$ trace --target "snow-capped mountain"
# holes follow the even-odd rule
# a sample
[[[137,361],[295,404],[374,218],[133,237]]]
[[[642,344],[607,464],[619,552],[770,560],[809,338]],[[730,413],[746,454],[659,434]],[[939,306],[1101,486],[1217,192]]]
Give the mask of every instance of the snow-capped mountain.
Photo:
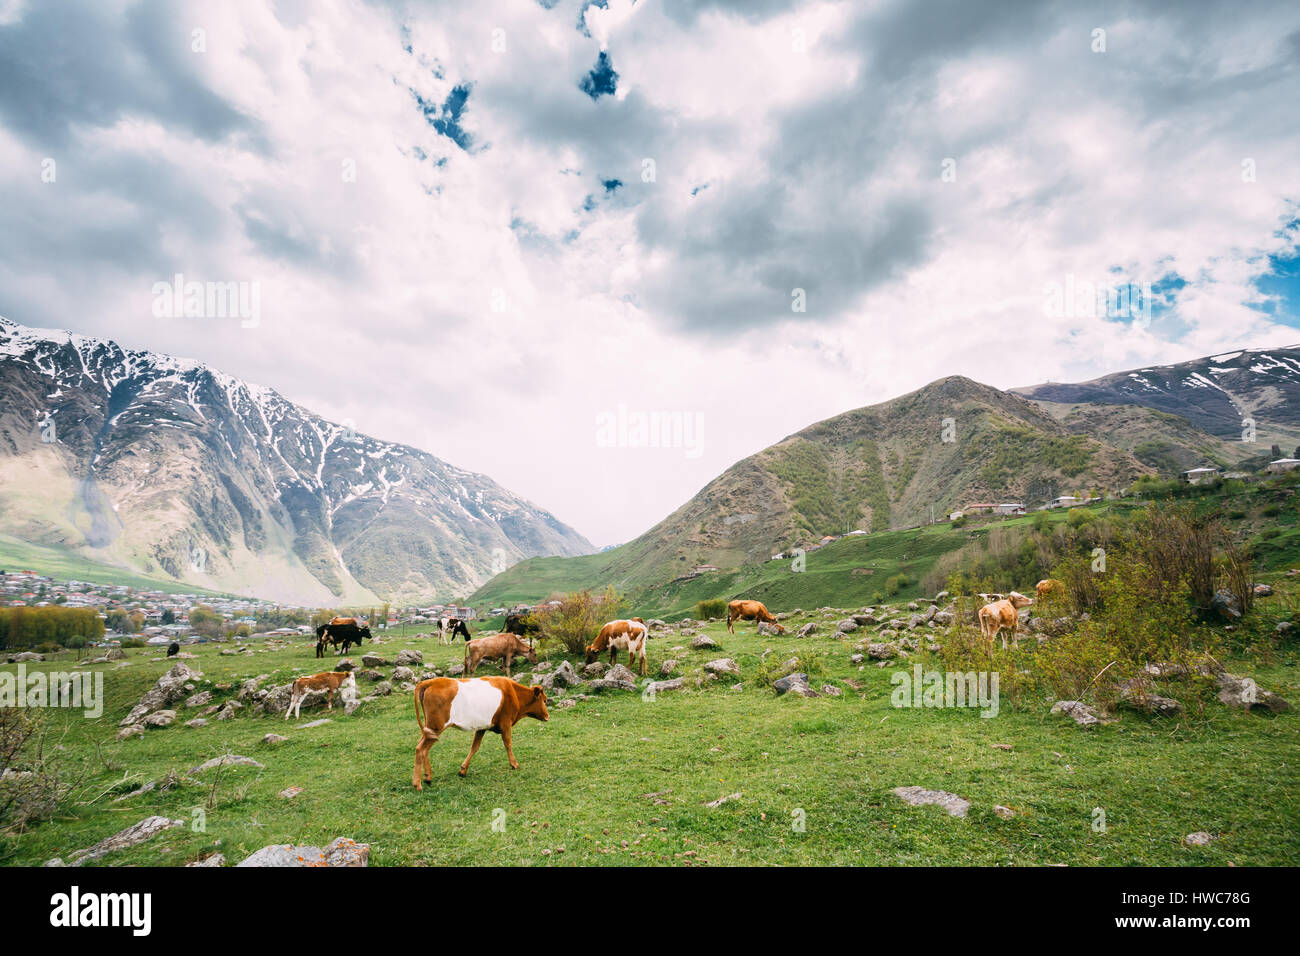
[[[466,593],[494,573],[528,556],[584,554],[595,550],[580,534],[484,476],[457,468],[413,447],[373,439],[316,416],[264,386],[252,385],[197,362],[122,348],[113,342],[64,332],[27,328],[0,317],[0,532],[29,543],[57,547],[87,559],[219,590],[312,604],[447,598]]]
[[[1300,346],[1234,351],[1176,364],[1123,371],[1079,384],[1046,383],[1012,390],[1037,400],[1059,403],[1089,403],[1142,406],[1181,416],[1208,433],[1229,440],[1241,440],[1246,419],[1254,423],[1257,443],[1290,445],[1300,436]]]

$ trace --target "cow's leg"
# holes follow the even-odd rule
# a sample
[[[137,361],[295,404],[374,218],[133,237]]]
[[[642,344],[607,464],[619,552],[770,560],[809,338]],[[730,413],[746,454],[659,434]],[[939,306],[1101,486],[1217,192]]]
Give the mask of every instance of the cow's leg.
[[[729,612],[727,622],[727,628],[730,633],[734,633],[733,624],[733,617]]]
[[[509,679],[511,676],[511,668],[513,655],[509,652],[507,652],[504,657],[505,669],[505,674]]]
[[[486,730],[478,730],[475,734],[470,751],[459,769],[459,776],[464,777],[470,762],[479,749]]]
[[[285,720],[288,720],[293,707],[293,696],[291,692],[290,701],[285,713]]]
[[[429,748],[439,740],[439,734],[426,726],[421,729],[421,736],[417,744],[415,756],[415,764],[412,781],[414,787],[418,790],[422,790],[421,775],[426,782],[432,779],[431,767],[428,757]]]
[[[515,770],[519,769],[519,765],[514,756],[512,748],[512,728],[508,725],[503,725],[500,732],[511,768]]]
[[[618,651],[616,647],[611,644],[610,649],[610,661],[611,667],[616,664],[617,656]]]
[[[332,710],[332,701],[334,694],[333,688],[328,689],[327,702],[327,709]]]

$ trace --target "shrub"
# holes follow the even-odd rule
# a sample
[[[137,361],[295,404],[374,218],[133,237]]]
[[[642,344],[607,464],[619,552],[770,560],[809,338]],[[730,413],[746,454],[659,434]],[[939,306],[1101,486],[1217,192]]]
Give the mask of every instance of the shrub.
[[[124,649],[131,648],[142,648],[146,646],[145,640],[141,638],[124,638],[121,642],[120,646]]]
[[[695,617],[700,620],[707,620],[711,618],[723,618],[727,616],[728,610],[728,602],[722,598],[700,600],[695,607]]]
[[[586,646],[595,636],[604,622],[617,617],[624,599],[610,586],[602,594],[594,595],[589,590],[570,592],[561,600],[560,604],[539,617],[540,641],[544,644],[557,643],[564,647],[566,652],[573,655],[583,654]]]
[[[52,817],[70,788],[45,760],[43,745],[45,713],[22,708],[0,708],[0,827],[22,827]],[[14,773],[6,776],[11,769]]]

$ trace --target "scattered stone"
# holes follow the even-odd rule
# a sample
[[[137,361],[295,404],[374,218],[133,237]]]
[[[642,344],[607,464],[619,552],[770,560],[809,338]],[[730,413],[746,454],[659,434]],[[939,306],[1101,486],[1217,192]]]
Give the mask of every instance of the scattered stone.
[[[218,720],[229,720],[234,718],[238,710],[242,709],[242,704],[234,700],[228,700],[222,709],[217,713],[213,719]]]
[[[759,622],[757,626],[756,633],[761,636],[778,636],[782,635],[786,632],[777,626],[766,622]]]
[[[796,636],[799,638],[806,638],[816,633],[817,627],[816,622],[809,622],[799,628]]]
[[[1119,703],[1132,709],[1151,714],[1166,716],[1172,716],[1183,712],[1184,708],[1180,701],[1158,695],[1150,691],[1143,680],[1136,678],[1119,683],[1120,692]]]
[[[1187,846],[1208,846],[1216,837],[1205,831],[1196,831],[1186,836],[1183,841]]]
[[[1274,590],[1271,585],[1264,583],[1256,583],[1253,588],[1254,597],[1269,597],[1274,594]]]
[[[410,649],[404,649],[398,653],[395,663],[399,666],[411,666],[423,664],[423,657],[421,651]]]
[[[837,634],[845,634],[852,633],[858,630],[860,626],[854,619],[844,619],[837,624],[836,631]]]
[[[323,849],[315,846],[273,845],[261,848],[236,866],[242,867],[364,867],[368,865],[370,847],[366,844],[360,844],[350,839],[340,837]]]
[[[8,655],[7,660],[8,663],[16,663],[43,662],[45,659],[44,655],[36,652],[19,652]]]
[[[378,682],[385,679],[384,674],[380,671],[372,668],[368,668],[357,672],[357,677],[374,682]]]
[[[1113,719],[1100,716],[1089,706],[1079,701],[1057,701],[1051,709],[1051,714],[1063,713],[1069,716],[1080,726],[1089,727],[1101,724],[1114,723]]]
[[[1013,745],[1002,743],[995,743],[991,745],[992,748],[1002,750],[1008,752],[1013,752]]]
[[[1250,677],[1241,677],[1224,672],[1216,675],[1220,689],[1218,699],[1226,705],[1250,710],[1261,708],[1276,714],[1290,710],[1290,704],[1278,695],[1261,688]]]
[[[714,649],[718,647],[716,643],[706,635],[697,635],[691,642],[691,647],[695,649]]]
[[[579,676],[568,661],[564,659],[554,670],[537,681],[545,691],[550,692],[556,688],[573,687],[585,683]]]
[[[166,829],[185,826],[185,820],[174,820],[155,814],[103,840],[89,848],[75,851],[65,865],[60,859],[48,861],[46,866],[55,865],[79,866],[88,861],[100,859],[110,853],[131,847],[147,841]]]
[[[209,691],[204,690],[189,697],[185,700],[184,705],[187,708],[196,708],[208,705],[213,700],[213,694]]]
[[[267,745],[275,745],[286,741],[289,739],[282,735],[274,733],[268,733],[263,738],[261,742]]]
[[[1239,620],[1242,616],[1240,606],[1235,596],[1226,590],[1221,589],[1216,591],[1211,600],[1211,608],[1215,610],[1224,618],[1228,620]]]
[[[676,659],[666,659],[661,665],[660,672],[661,676],[669,676],[675,671],[679,663]]]
[[[797,696],[809,697],[816,696],[816,692],[812,690],[808,683],[808,677],[806,673],[796,672],[773,682],[773,687],[779,696],[791,692]]]
[[[137,723],[123,728],[119,731],[116,737],[117,741],[122,741],[132,736],[143,736],[145,729],[143,724]]]
[[[143,722],[147,727],[165,727],[173,723],[177,715],[175,710],[160,710],[146,717]]]
[[[207,726],[209,720],[199,717],[201,718],[195,718],[185,722],[184,726],[193,728],[197,728]]]
[[[995,805],[993,808],[993,812],[1000,817],[1004,819],[1012,819],[1016,814],[1012,809],[1003,805]]]
[[[950,816],[965,818],[969,809],[970,802],[954,794],[945,791],[931,790],[916,786],[896,787],[892,792],[906,803],[915,806],[935,804],[940,806],[947,811]]]
[[[386,696],[391,695],[393,689],[391,683],[387,681],[382,681],[374,686],[371,693],[376,696]]]
[[[297,729],[308,729],[324,725],[332,722],[332,719],[328,718],[323,718],[297,725]]]
[[[734,660],[729,658],[717,659],[707,662],[703,667],[706,672],[721,676],[721,675],[728,674],[739,676],[740,670],[738,666]]]
[[[714,801],[708,802],[703,805],[709,808],[716,808],[727,802],[741,799],[742,793],[740,792],[730,794],[726,795]]]
[[[860,653],[856,653],[850,656],[850,662],[854,665],[862,665],[865,659],[864,655]]]
[[[600,661],[595,661],[584,666],[582,672],[584,676],[595,678],[600,678],[609,670],[609,666],[606,662]]]
[[[291,799],[295,797],[303,791],[303,788],[298,786],[291,786],[279,792],[278,796],[283,799]]]
[[[840,688],[834,685],[828,684],[823,684],[821,690],[822,694],[835,697],[842,696],[842,692]]]
[[[394,669],[393,678],[394,681],[413,683],[416,678],[416,674],[410,667],[404,666],[399,666]]]
[[[264,769],[264,765],[257,761],[243,755],[227,754],[218,757],[212,758],[188,771],[187,776],[191,776],[221,766],[249,766],[259,769]]]
[[[393,662],[388,660],[381,655],[373,654],[366,654],[362,656],[362,664],[369,668],[375,668],[393,666]]]
[[[684,687],[685,679],[681,677],[672,680],[651,682],[647,686],[647,691],[651,696],[663,692],[682,689]]]
[[[187,691],[186,684],[201,677],[201,673],[191,670],[186,664],[177,662],[167,673],[160,677],[153,687],[143,695],[127,717],[118,725],[124,727],[138,724],[149,714],[182,700],[194,690],[192,684]]]
[[[464,667],[463,663],[457,663],[450,666],[449,667],[447,672],[448,676],[455,677],[462,675],[464,672]]]

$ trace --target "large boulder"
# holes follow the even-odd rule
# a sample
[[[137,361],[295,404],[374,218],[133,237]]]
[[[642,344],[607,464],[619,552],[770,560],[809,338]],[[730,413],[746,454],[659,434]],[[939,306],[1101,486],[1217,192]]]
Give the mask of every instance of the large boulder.
[[[1250,677],[1241,677],[1224,672],[1217,675],[1219,690],[1218,699],[1226,705],[1247,710],[1266,710],[1272,713],[1281,713],[1290,709],[1290,704],[1278,695],[1261,688]]]
[[[585,683],[568,661],[564,660],[550,673],[541,678],[538,682],[548,694],[556,688],[573,687]]]
[[[706,635],[697,635],[691,642],[691,647],[695,649],[714,649],[718,647],[716,643]]]
[[[1123,706],[1146,713],[1165,716],[1172,716],[1182,713],[1184,709],[1183,705],[1177,700],[1159,695],[1150,690],[1145,681],[1138,679],[1131,679],[1118,684],[1120,692],[1119,703]]]
[[[190,695],[194,688],[191,682],[201,677],[200,673],[192,670],[186,664],[177,662],[167,673],[160,677],[153,687],[143,695],[127,717],[118,725],[124,727],[140,723],[149,714],[181,701]]]
[[[703,667],[706,672],[720,676],[727,675],[740,676],[740,671],[739,667],[733,659],[727,658],[722,658],[707,662]]]
[[[858,622],[851,618],[842,620],[837,624],[836,631],[837,634],[847,634],[852,633],[858,630],[860,626]]]
[[[628,668],[621,664],[615,664],[605,675],[606,680],[635,683],[637,678]]]
[[[367,867],[371,847],[340,836],[323,849],[315,846],[271,845],[258,850],[236,865],[240,867]]]
[[[405,666],[409,667],[423,664],[423,659],[422,652],[418,650],[408,649],[404,649],[397,655],[395,663],[399,666]]]
[[[1215,592],[1211,601],[1211,608],[1218,612],[1224,619],[1233,621],[1238,620],[1242,617],[1240,606],[1235,596],[1226,590],[1220,589]]]
[[[805,638],[811,636],[816,632],[817,628],[816,622],[808,622],[799,629],[796,636],[799,638]]]
[[[362,661],[363,665],[369,668],[373,668],[393,666],[393,662],[377,654],[369,653],[362,656]]]
[[[781,678],[773,682],[773,687],[779,696],[789,693],[798,696],[809,697],[818,696],[808,683],[808,674],[801,672],[796,672]]]

